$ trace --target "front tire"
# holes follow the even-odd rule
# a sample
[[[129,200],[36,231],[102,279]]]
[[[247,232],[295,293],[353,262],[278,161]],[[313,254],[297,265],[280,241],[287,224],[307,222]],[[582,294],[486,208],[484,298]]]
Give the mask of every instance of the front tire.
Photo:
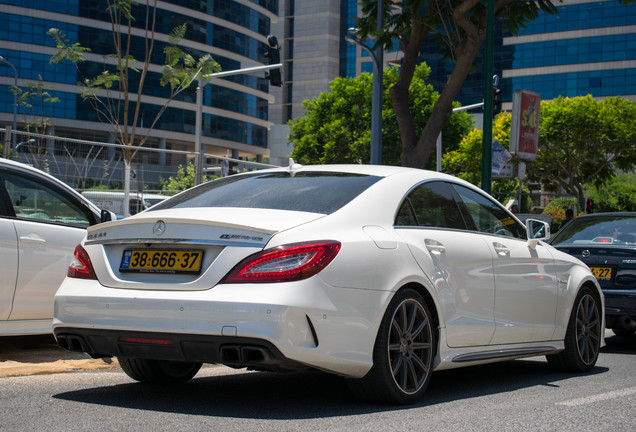
[[[559,371],[580,373],[590,371],[594,366],[598,358],[603,329],[602,325],[600,305],[598,300],[590,288],[584,287],[576,297],[566,333],[565,340],[565,350],[557,354],[547,356],[548,364]]]
[[[203,363],[154,360],[146,359],[127,358],[119,357],[118,360],[121,368],[130,378],[144,383],[165,384],[175,384],[187,382],[198,372]]]
[[[432,316],[426,303],[420,294],[412,289],[404,289],[396,294],[390,303],[384,316],[376,340],[373,356],[374,363],[372,368],[366,376],[360,379],[348,379],[347,383],[352,392],[359,398],[376,402],[399,404],[410,404],[419,400],[425,391],[431,378],[436,336]]]

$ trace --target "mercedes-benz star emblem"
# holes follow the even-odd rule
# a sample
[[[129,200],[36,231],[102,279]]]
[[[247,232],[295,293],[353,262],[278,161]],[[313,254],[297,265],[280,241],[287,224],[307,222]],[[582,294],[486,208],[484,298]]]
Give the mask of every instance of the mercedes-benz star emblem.
[[[166,229],[166,225],[164,221],[160,220],[154,224],[153,229],[153,234],[156,236],[160,236],[164,233]]]
[[[582,257],[586,258],[590,256],[590,251],[588,250],[583,250],[582,253]]]

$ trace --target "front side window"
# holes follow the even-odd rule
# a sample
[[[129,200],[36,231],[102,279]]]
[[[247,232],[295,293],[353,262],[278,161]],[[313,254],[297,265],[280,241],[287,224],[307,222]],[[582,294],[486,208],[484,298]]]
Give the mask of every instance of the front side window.
[[[453,187],[459,195],[463,202],[476,228],[480,232],[518,238],[525,238],[525,229],[512,216],[496,203],[483,195],[463,186],[453,185]]]
[[[437,228],[466,229],[466,225],[448,184],[443,182],[431,182],[420,185],[410,192],[402,204],[398,212],[396,219],[396,226],[416,226]]]
[[[13,173],[3,172],[0,176],[4,184],[16,217],[20,219],[24,219],[45,222],[59,223],[81,227],[89,227],[94,219],[92,213],[77,202],[49,186],[29,178]]]
[[[212,207],[226,207],[285,210],[329,214],[341,208],[379,180],[382,177],[347,173],[307,171],[309,172],[260,172],[243,175],[236,175],[209,182],[182,193],[155,206],[152,210],[162,210],[172,208]]]

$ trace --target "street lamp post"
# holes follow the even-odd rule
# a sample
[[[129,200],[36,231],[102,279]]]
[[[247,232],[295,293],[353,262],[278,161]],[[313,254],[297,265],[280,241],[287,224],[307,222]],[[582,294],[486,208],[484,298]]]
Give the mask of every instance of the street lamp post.
[[[29,148],[31,144],[35,144],[36,142],[36,140],[32,138],[25,141],[19,143],[13,148],[14,154],[13,158],[16,160],[18,159],[18,150],[22,145],[26,144]]]
[[[17,128],[17,94],[14,93],[14,103],[13,114],[12,137],[12,148],[16,148]],[[12,63],[7,60],[2,56],[0,56],[0,63],[5,63],[10,66],[13,70],[14,74],[14,84],[17,89],[18,83],[18,78],[16,69]]]
[[[263,71],[280,68],[282,67],[282,63],[266,65],[219,72],[203,76],[198,82],[196,90],[195,147],[195,185],[201,184],[204,170],[205,148],[202,142],[202,110],[203,88],[208,84],[211,79],[239,74],[244,74]]]
[[[382,93],[383,71],[383,49],[379,44],[375,51],[363,43],[355,34],[358,29],[350,28],[349,31],[351,33],[345,36],[346,41],[358,45],[370,54],[373,60],[372,108],[371,133],[371,148],[370,163],[373,165],[381,165],[382,161]],[[383,10],[381,0],[378,9],[378,23],[382,22]]]

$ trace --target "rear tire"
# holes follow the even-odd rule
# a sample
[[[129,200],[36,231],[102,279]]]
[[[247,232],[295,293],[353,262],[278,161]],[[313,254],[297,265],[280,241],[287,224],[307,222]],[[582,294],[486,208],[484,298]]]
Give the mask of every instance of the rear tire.
[[[604,330],[602,326],[600,305],[598,300],[590,288],[584,287],[580,291],[575,299],[564,342],[565,350],[560,353],[546,356],[550,366],[560,371],[580,373],[590,371],[595,365],[599,355],[601,338]]]
[[[167,384],[175,384],[187,382],[194,377],[201,367],[203,363],[154,360],[146,359],[126,358],[120,357],[118,358],[121,369],[131,378],[144,383]]]
[[[354,396],[375,402],[397,404],[410,404],[418,401],[424,393],[431,378],[436,336],[432,316],[426,303],[420,294],[412,289],[405,289],[398,292],[391,301],[381,323],[374,348],[372,369],[362,379],[348,379],[347,383]]]

